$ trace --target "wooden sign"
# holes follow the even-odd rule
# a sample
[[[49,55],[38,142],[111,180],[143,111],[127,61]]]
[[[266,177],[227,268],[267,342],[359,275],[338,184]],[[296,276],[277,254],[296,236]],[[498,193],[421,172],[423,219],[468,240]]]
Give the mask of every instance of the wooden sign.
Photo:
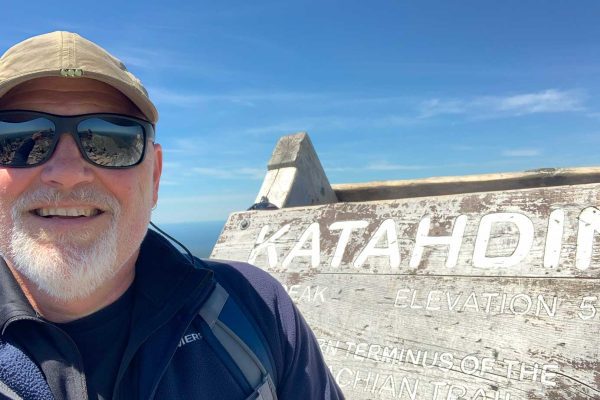
[[[331,371],[348,399],[507,400],[534,399],[600,399],[600,209],[600,183],[350,203],[338,203],[304,207],[234,213],[230,217],[212,253],[213,258],[247,261],[263,268],[279,279],[312,327]]]

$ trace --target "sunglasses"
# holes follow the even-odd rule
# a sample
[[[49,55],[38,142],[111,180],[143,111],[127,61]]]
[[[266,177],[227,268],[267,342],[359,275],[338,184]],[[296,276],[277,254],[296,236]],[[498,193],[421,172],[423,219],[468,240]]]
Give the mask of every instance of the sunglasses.
[[[62,134],[70,134],[75,141],[84,159],[96,166],[104,168],[128,168],[139,164],[144,158],[147,140],[154,140],[154,126],[148,121],[118,114],[89,114],[73,116],[61,116],[39,112],[15,110],[16,111],[0,111],[0,167],[9,167],[22,168],[38,166],[50,159]]]

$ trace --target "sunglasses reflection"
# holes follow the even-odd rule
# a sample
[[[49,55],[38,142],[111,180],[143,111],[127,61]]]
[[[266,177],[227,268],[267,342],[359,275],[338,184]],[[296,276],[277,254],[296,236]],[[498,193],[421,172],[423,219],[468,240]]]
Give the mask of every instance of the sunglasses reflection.
[[[44,157],[49,145],[48,140],[44,141],[43,139],[47,139],[51,131],[39,131],[20,141],[16,140],[9,144],[10,149],[5,149],[6,142],[3,147],[3,154],[13,154],[13,155],[8,165],[15,166],[21,166],[36,163]]]

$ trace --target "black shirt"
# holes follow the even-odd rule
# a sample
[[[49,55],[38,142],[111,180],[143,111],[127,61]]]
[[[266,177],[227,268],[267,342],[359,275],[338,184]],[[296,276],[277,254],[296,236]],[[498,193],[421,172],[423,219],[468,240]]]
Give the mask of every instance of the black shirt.
[[[116,378],[129,335],[133,302],[133,284],[118,300],[106,307],[86,317],[67,323],[56,325],[67,333],[74,341],[82,357],[90,400],[106,400],[111,399]]]

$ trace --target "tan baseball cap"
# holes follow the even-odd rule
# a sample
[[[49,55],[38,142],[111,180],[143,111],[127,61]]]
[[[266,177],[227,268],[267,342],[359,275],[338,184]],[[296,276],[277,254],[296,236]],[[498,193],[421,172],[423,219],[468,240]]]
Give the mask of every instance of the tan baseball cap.
[[[82,77],[98,80],[110,85],[120,91],[130,99],[152,123],[156,123],[158,119],[158,113],[147,92],[140,80],[127,70],[124,64],[101,47],[77,34],[63,31],[56,31],[27,39],[15,45],[6,51],[0,58],[0,97],[16,86],[28,80],[42,77],[61,76],[67,79],[76,79]]]

